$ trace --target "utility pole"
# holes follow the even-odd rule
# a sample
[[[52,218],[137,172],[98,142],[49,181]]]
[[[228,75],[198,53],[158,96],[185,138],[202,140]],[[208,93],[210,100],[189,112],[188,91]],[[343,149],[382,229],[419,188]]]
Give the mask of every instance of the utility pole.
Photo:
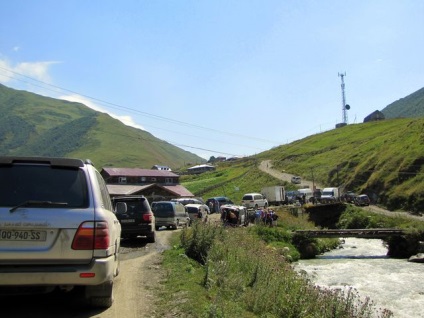
[[[338,76],[341,77],[341,82],[342,100],[342,122],[343,124],[347,124],[348,123],[348,119],[347,110],[351,109],[349,105],[346,105],[345,88],[344,78],[346,75],[346,73],[338,73]]]

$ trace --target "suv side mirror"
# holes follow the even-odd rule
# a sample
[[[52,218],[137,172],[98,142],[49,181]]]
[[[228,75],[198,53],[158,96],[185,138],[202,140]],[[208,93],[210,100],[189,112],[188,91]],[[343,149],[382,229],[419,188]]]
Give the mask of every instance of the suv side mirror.
[[[117,202],[116,207],[116,212],[119,214],[125,214],[127,211],[127,206],[126,202]]]

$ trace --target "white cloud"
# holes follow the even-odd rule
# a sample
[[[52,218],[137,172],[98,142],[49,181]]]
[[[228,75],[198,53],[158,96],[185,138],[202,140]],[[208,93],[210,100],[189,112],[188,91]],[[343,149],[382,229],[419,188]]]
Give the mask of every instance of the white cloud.
[[[51,65],[54,64],[61,63],[52,61],[44,62],[24,62],[14,65],[0,55],[0,83],[6,83],[11,82],[14,80],[22,80],[22,76],[30,78],[23,81],[27,81],[33,79],[40,82],[46,83],[48,84],[51,80],[48,72]],[[99,112],[107,113],[112,117],[119,120],[124,124],[135,128],[145,130],[144,127],[136,123],[132,117],[127,115],[119,115],[108,112],[105,109],[98,105],[88,98],[75,94],[65,95],[57,97],[51,97],[81,103]],[[17,46],[16,49],[20,49]]]
[[[61,63],[56,61],[34,62],[26,62],[18,63],[14,65],[6,59],[2,58],[0,61],[0,78],[0,82],[5,83],[10,82],[14,80],[19,80],[23,77],[29,77],[39,81],[45,82],[49,82],[51,81],[50,77],[48,73],[50,66],[54,64]]]
[[[13,46],[13,51],[17,52],[18,50],[19,52],[20,48],[19,46],[15,46],[14,48]]]
[[[91,100],[82,96],[75,94],[71,94],[73,95],[67,95],[59,96],[58,99],[66,100],[68,101],[81,103],[89,107],[94,110],[105,113],[107,113],[112,117],[120,121],[125,125],[139,129],[145,130],[143,126],[137,124],[131,116],[125,115],[119,115],[111,113],[95,103]]]

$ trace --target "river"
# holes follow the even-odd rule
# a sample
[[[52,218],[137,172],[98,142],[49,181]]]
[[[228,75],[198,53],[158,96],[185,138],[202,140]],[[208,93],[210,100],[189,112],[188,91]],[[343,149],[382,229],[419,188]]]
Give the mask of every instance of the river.
[[[377,308],[385,308],[391,310],[396,318],[415,318],[424,317],[424,287],[423,278],[424,264],[409,262],[405,259],[393,259],[386,257],[387,250],[381,240],[369,239],[347,238],[341,249],[334,250],[319,256],[315,259],[298,261],[295,266],[297,270],[306,272],[313,283],[320,286],[332,288],[342,288],[351,287],[358,291],[359,295],[364,298],[368,297],[373,301]]]

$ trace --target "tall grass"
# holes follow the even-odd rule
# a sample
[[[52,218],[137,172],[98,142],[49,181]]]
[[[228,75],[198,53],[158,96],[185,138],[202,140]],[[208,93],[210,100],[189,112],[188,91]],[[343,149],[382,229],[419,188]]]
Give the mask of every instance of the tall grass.
[[[203,271],[201,282],[204,292],[202,300],[204,304],[201,311],[196,314],[200,317],[282,317],[286,318],[295,317],[310,318],[367,317],[392,317],[391,312],[376,308],[370,299],[361,299],[355,290],[331,290],[316,287],[305,277],[297,273],[283,255],[267,245],[246,228],[226,228],[199,223],[192,228],[183,230],[181,237],[181,244],[185,251],[194,259],[201,260]]]

